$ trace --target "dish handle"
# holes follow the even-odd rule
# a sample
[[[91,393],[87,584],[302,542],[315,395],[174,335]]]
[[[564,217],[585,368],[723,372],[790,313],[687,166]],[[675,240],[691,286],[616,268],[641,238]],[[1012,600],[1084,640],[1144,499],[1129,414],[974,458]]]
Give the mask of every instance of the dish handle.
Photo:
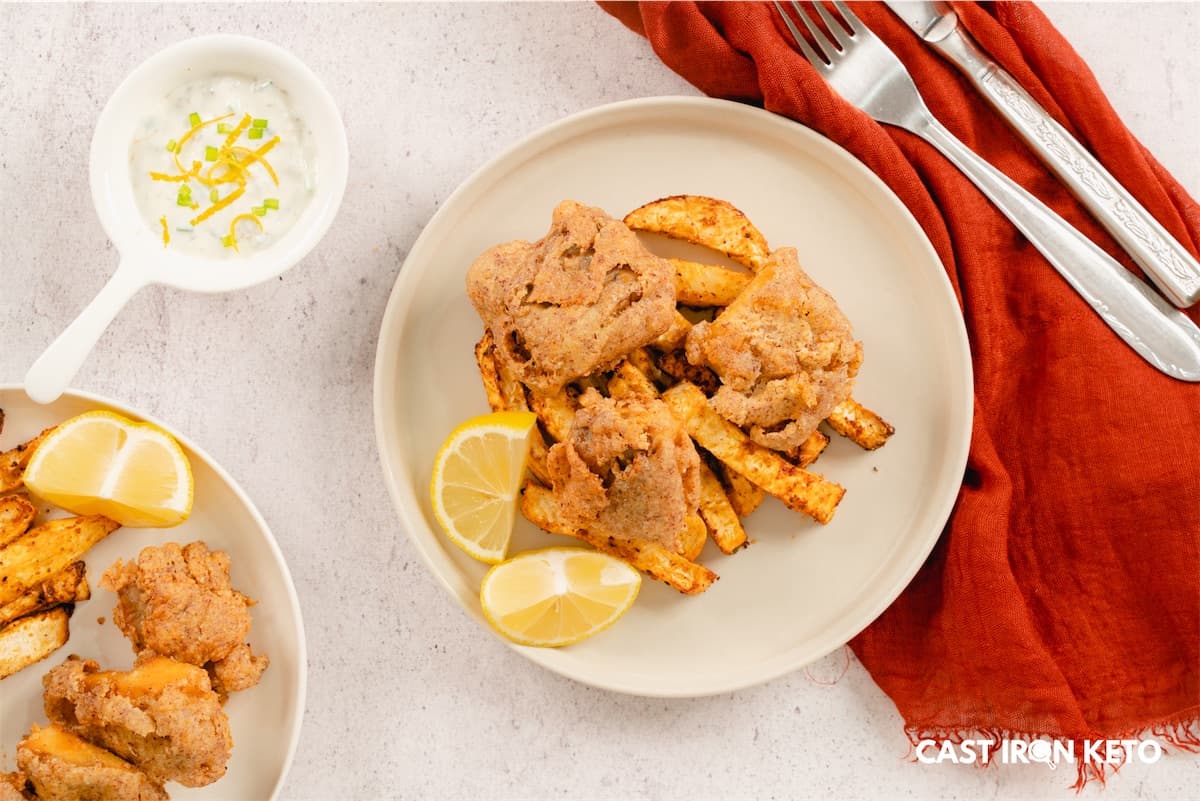
[[[56,401],[67,388],[107,327],[132,296],[149,282],[144,264],[123,258],[117,270],[96,296],[67,328],[52,342],[30,368],[24,379],[26,393],[35,403],[46,404]]]

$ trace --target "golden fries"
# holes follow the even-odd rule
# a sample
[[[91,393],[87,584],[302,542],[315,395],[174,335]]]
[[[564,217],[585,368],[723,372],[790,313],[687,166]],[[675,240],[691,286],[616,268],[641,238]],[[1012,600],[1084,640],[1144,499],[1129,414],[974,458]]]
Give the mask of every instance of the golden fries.
[[[0,498],[0,548],[24,534],[32,523],[36,513],[36,509],[30,501],[22,495],[11,495]]]
[[[703,592],[719,577],[712,571],[685,558],[652,541],[624,541],[592,535],[587,531],[575,529],[562,520],[555,498],[549,490],[531,483],[526,485],[522,492],[521,507],[524,516],[543,530],[580,539],[598,550],[620,558],[639,570],[685,594],[691,595]]]
[[[881,447],[894,432],[894,428],[874,412],[850,398],[836,406],[826,420],[839,435],[846,437],[864,449],[873,450]]]
[[[829,437],[819,431],[814,431],[796,448],[785,455],[800,467],[807,467],[817,460],[820,455],[828,445],[830,441]]]
[[[21,596],[0,606],[0,628],[23,616],[56,606],[90,599],[90,588],[86,579],[85,562],[77,561],[61,571],[27,589]]]
[[[828,524],[845,491],[841,486],[789,463],[778,454],[749,440],[745,433],[712,410],[701,390],[694,385],[684,382],[675,386],[663,393],[662,397],[696,442],[722,461],[795,510],[809,515],[819,522]]]
[[[708,538],[708,529],[700,514],[694,513],[687,518],[685,531],[682,540],[681,554],[685,559],[694,562],[700,555]]]
[[[710,535],[721,551],[727,554],[733,553],[746,542],[746,534],[726,492],[719,479],[707,465],[701,465],[701,496],[699,513],[707,527]]]
[[[37,447],[54,428],[54,426],[43,431],[30,441],[20,445],[0,455],[0,493],[5,493],[18,489],[23,486],[23,477],[24,471]]]
[[[623,221],[632,230],[658,233],[677,239],[704,246],[728,256],[732,260],[752,270],[757,270],[768,258],[769,250],[764,236],[740,210],[723,200],[693,195],[683,195],[664,198],[644,205],[628,214]]]
[[[60,606],[23,617],[0,630],[0,680],[5,678],[45,658],[66,643],[69,636],[69,625],[70,609]]]
[[[731,505],[739,518],[743,518],[755,511],[765,498],[765,491],[741,474],[725,465],[710,455],[711,466],[715,475],[720,479],[729,499]]]
[[[750,270],[668,257],[674,271],[676,312],[670,327],[646,346],[632,350],[613,368],[579,377],[554,394],[528,387],[505,368],[505,360],[486,329],[474,355],[489,404],[493,410],[530,410],[539,418],[539,433],[531,447],[530,470],[534,478],[524,484],[520,506],[525,517],[547,532],[576,537],[688,595],[703,592],[718,578],[714,572],[696,563],[709,537],[725,555],[734,553],[749,542],[742,519],[755,511],[768,494],[823,524],[830,522],[846,490],[808,469],[830,443],[827,435],[815,430],[792,451],[779,451],[760,445],[713,409],[708,400],[722,387],[718,373],[688,361],[685,344],[695,319],[715,319],[746,290],[771,255],[765,237],[741,211],[725,201],[693,194],[658,199],[630,212],[623,221],[630,228],[703,246]],[[551,445],[588,432],[573,431],[581,391],[594,390],[613,399],[663,400],[701,453],[700,500],[677,544],[680,554],[654,540],[632,535],[611,537],[577,529],[559,507],[547,469],[547,455]],[[894,430],[876,414],[850,399],[835,408],[826,420],[835,431],[869,450],[881,446]],[[0,530],[2,534],[4,507],[0,505]]]
[[[676,258],[670,258],[676,274],[676,300],[682,305],[696,307],[727,307],[737,297],[750,281],[751,275],[720,266],[703,264]]]
[[[50,521],[32,529],[0,550],[0,604],[6,604],[21,596],[26,590],[58,573],[80,559],[88,549],[120,526],[106,517],[91,515]]]
[[[686,338],[692,327],[692,323],[685,317],[677,311],[669,329],[652,342],[655,347],[666,351],[676,350],[683,347]]]

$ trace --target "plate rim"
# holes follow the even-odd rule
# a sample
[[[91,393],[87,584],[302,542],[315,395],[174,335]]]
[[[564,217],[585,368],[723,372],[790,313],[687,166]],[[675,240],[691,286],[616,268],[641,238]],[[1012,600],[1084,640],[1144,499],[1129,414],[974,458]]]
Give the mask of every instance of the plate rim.
[[[428,571],[464,611],[495,638],[539,666],[587,686],[646,698],[687,698],[712,696],[758,686],[796,671],[843,646],[874,622],[908,587],[936,545],[957,502],[962,484],[933,507],[929,518],[939,521],[914,550],[893,586],[861,615],[865,619],[845,640],[819,649],[821,653],[803,664],[788,664],[697,689],[640,689],[630,683],[577,675],[544,658],[539,649],[518,645],[499,636],[477,611],[464,604],[456,587],[442,574],[416,531],[424,527],[436,540],[437,534],[419,512],[419,503],[408,504],[418,498],[399,477],[409,466],[401,453],[390,453],[385,442],[385,366],[388,356],[398,356],[399,338],[389,342],[384,334],[403,323],[414,301],[415,271],[404,269],[427,249],[432,230],[459,200],[512,162],[543,145],[561,143],[555,136],[567,129],[592,123],[599,129],[605,117],[641,110],[648,114],[678,108],[706,109],[715,114],[741,115],[754,124],[767,125],[808,140],[809,146],[824,150],[836,164],[836,170],[852,172],[879,193],[879,198],[898,212],[897,222],[913,236],[913,243],[936,269],[936,284],[944,299],[958,310],[951,358],[957,357],[960,376],[957,389],[963,400],[958,430],[948,432],[958,443],[948,467],[961,474],[966,469],[973,426],[974,377],[969,340],[958,300],[944,267],[927,235],[902,200],[874,173],[845,148],[801,123],[754,106],[716,98],[668,95],[618,101],[575,112],[528,133],[477,167],[445,200],[425,225],[407,254],[391,290],[378,330],[373,377],[373,412],[377,453],[388,493],[403,529]]]
[[[153,415],[146,414],[134,407],[101,394],[68,387],[56,401],[63,399],[75,399],[107,406],[123,415],[156,425],[168,433],[199,459],[225,483],[249,512],[252,519],[264,535],[270,552],[283,574],[286,592],[294,614],[299,666],[297,688],[293,702],[297,712],[280,774],[277,778],[268,801],[276,801],[279,797],[297,752],[306,709],[308,661],[307,646],[302,609],[290,570],[272,531],[256,506],[240,485],[208,452],[197,446],[195,442],[164,421]],[[17,383],[0,383],[0,394],[8,392],[25,392],[24,384]]]

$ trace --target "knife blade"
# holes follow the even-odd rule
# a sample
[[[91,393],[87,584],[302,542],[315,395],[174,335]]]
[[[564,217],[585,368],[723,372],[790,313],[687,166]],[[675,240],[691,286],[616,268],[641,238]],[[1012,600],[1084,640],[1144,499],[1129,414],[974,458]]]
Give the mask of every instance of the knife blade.
[[[1109,232],[1172,303],[1184,309],[1200,300],[1200,264],[1101,164],[1001,67],[990,60],[960,23],[950,4],[936,0],[884,0],[886,5],[922,39],[956,66],[1073,194]]]

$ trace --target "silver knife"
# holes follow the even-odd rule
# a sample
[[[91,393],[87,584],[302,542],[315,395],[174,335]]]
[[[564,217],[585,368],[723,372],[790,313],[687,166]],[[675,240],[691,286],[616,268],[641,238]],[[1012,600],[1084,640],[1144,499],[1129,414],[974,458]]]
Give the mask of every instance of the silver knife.
[[[1171,302],[1184,309],[1200,300],[1200,265],[1071,134],[1059,125],[1006,71],[990,59],[960,25],[955,11],[945,2],[904,2],[885,0],[887,6],[926,42],[957,66],[1044,162],[1118,242]]]

